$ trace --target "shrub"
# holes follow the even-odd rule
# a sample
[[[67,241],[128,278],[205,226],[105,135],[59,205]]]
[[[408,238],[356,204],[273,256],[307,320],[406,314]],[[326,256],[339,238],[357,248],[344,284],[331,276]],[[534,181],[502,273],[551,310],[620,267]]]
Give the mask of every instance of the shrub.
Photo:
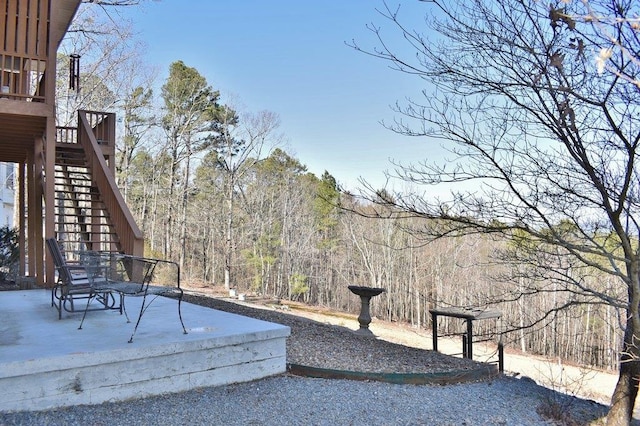
[[[0,228],[0,280],[7,281],[15,281],[17,274],[17,269],[19,257],[18,237],[18,233],[16,229],[6,225],[1,227]]]

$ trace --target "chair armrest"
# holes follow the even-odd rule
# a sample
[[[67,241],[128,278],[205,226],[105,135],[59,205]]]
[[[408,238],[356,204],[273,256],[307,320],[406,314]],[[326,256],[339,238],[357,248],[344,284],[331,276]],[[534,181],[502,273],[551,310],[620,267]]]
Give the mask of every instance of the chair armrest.
[[[169,260],[121,254],[116,255],[119,263],[129,269],[134,275],[127,278],[133,278],[133,281],[146,285],[150,285],[168,287],[174,287],[180,289],[180,268],[178,263]],[[139,269],[136,275],[135,264]],[[122,275],[118,278],[122,281]]]

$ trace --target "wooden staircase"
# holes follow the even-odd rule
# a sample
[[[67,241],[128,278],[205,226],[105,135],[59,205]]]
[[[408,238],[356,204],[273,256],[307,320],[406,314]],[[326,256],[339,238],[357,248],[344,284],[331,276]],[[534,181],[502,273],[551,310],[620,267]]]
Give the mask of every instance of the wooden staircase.
[[[55,189],[56,217],[55,221],[56,237],[59,241],[76,242],[81,242],[84,247],[74,247],[78,249],[122,252],[122,247],[113,223],[97,188],[92,181],[92,171],[88,168],[84,150],[65,147],[56,150]]]
[[[55,176],[55,237],[65,244],[65,249],[73,251],[92,250],[119,252],[142,257],[144,244],[143,237],[115,183],[114,171],[115,151],[115,114],[86,111],[78,111],[78,127],[58,127],[56,134]]]

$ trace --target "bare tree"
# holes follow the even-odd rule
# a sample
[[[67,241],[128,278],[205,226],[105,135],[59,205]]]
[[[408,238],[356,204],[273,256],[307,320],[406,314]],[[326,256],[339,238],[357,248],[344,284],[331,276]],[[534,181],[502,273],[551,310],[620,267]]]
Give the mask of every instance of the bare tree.
[[[238,116],[235,111],[228,109],[220,115],[220,126],[218,130],[218,136],[214,142],[214,148],[218,154],[218,164],[225,174],[226,184],[226,202],[227,206],[226,223],[225,270],[224,278],[225,288],[230,289],[234,250],[234,239],[233,235],[234,223],[234,209],[237,191],[242,189],[237,187],[240,178],[252,168],[264,155],[265,151],[269,152],[280,143],[282,137],[277,131],[280,124],[279,117],[275,113],[268,111],[262,111],[258,113],[245,113]]]
[[[640,83],[637,73],[640,66],[640,54],[626,38],[618,38],[620,33],[618,29],[621,25],[627,27],[630,34],[637,34],[640,30],[640,17],[630,1],[628,7],[615,11],[603,9],[598,5],[592,6],[590,0],[579,0],[583,3],[585,14],[581,15],[572,14],[565,9],[555,9],[554,13],[557,19],[562,19],[574,26],[576,21],[591,26],[593,32],[598,34],[607,40],[610,45],[601,47],[595,59],[598,71],[601,74],[606,71],[614,74],[620,78],[625,79],[639,87]],[[628,67],[623,70],[608,63],[615,51],[629,61]]]
[[[385,8],[380,13],[398,28],[409,49],[400,49],[376,26],[369,27],[377,37],[380,48],[364,49],[353,43],[354,47],[389,62],[394,69],[421,77],[428,85],[421,100],[412,99],[396,108],[404,116],[389,127],[403,134],[439,141],[452,153],[448,164],[421,163],[397,168],[396,177],[420,185],[451,184],[456,189],[449,200],[433,200],[420,193],[397,193],[390,197],[371,196],[372,201],[401,210],[399,215],[441,220],[427,222],[418,232],[435,237],[482,232],[513,239],[516,230],[524,236],[517,248],[501,252],[502,261],[530,265],[534,284],[518,297],[551,289],[544,283],[553,283],[552,291],[567,294],[527,325],[544,324],[546,318],[578,304],[606,305],[620,310],[624,343],[620,350],[619,380],[611,401],[607,424],[629,424],[638,390],[640,321],[640,258],[638,237],[640,233],[640,176],[637,157],[640,134],[636,59],[640,46],[637,30],[626,18],[638,15],[638,4],[624,0],[601,0],[548,3],[523,0],[496,1],[425,1],[431,14],[426,18],[431,32],[424,33],[403,26],[400,9]],[[586,278],[593,270],[616,278],[618,284],[609,288],[592,287]],[[575,20],[571,17],[592,15],[612,18],[606,32],[598,31],[592,19]],[[601,49],[610,49],[606,55],[600,55]]]
[[[69,125],[76,119],[75,112],[79,109],[102,111],[108,111],[121,107],[125,100],[138,85],[147,90],[153,83],[155,71],[145,64],[143,58],[144,47],[136,38],[130,22],[125,19],[115,19],[103,8],[96,8],[94,3],[81,6],[64,41],[58,58],[57,105],[59,125]],[[78,55],[80,63],[80,74],[78,84],[70,89],[69,75],[70,55]]]
[[[130,181],[129,170],[134,158],[144,146],[147,139],[154,120],[151,114],[152,90],[146,89],[142,86],[136,86],[129,89],[127,95],[122,103],[122,109],[124,113],[122,138],[117,147],[116,169],[118,182],[119,187],[122,189],[125,200],[127,200],[129,191]]]
[[[161,89],[161,96],[164,102],[164,112],[162,118],[162,125],[167,137],[167,149],[172,159],[172,166],[170,174],[169,198],[171,203],[176,194],[179,207],[170,206],[167,221],[166,253],[170,255],[173,248],[174,226],[179,225],[179,248],[180,266],[184,264],[186,236],[186,227],[192,164],[198,154],[204,152],[210,145],[217,126],[227,114],[227,109],[218,103],[220,94],[209,85],[204,77],[194,68],[186,66],[181,60],[170,64],[169,76]]]

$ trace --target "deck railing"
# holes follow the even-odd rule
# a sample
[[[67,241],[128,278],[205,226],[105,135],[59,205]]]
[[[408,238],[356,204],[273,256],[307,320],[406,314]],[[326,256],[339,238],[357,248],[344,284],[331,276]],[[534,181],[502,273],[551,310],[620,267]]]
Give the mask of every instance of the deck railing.
[[[12,99],[43,102],[45,98],[44,83],[44,75],[48,57],[49,1],[43,0],[38,1],[30,0],[4,0],[0,9],[0,63],[0,96]]]
[[[77,127],[61,126],[57,126],[56,129],[56,143],[73,144],[77,144],[78,142],[77,137],[78,129]]]
[[[0,53],[0,97],[19,100],[43,102],[45,100],[44,89],[44,73],[46,65],[46,61],[33,58],[4,54]]]
[[[79,111],[79,116],[83,115],[86,119],[90,129],[92,129],[92,133],[95,137],[98,144],[100,145],[115,146],[115,113],[111,113],[85,110]]]

